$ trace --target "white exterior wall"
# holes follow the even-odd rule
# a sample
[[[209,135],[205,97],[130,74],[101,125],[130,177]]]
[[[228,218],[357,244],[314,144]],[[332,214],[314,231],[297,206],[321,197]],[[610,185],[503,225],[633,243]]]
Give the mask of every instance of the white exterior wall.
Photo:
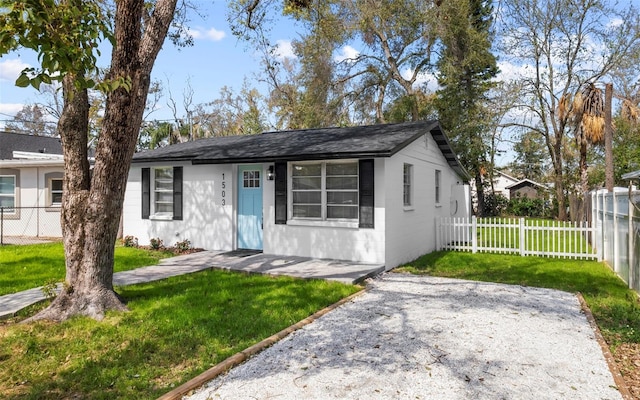
[[[17,236],[57,238],[62,237],[62,233],[60,221],[60,207],[49,207],[46,181],[45,176],[49,173],[62,173],[63,169],[59,167],[23,167],[10,169],[19,169],[19,175],[17,182],[16,201],[15,205],[22,208],[16,209],[16,213],[12,215],[4,215],[3,222],[3,234],[7,236]]]
[[[123,234],[137,237],[140,245],[148,245],[150,238],[160,238],[166,246],[171,246],[180,241],[188,239],[194,247],[216,250],[233,250],[235,241],[235,192],[236,168],[231,165],[192,165],[188,163],[171,165],[164,163],[158,164],[134,164],[131,168],[127,184],[123,212]],[[146,167],[179,166],[183,165],[183,220],[154,220],[152,215],[149,219],[141,219],[142,204],[141,168]],[[222,194],[224,190],[224,206]]]
[[[357,227],[343,227],[323,221],[289,221],[285,224],[275,225],[275,210],[274,181],[267,181],[264,187],[264,252],[269,254],[290,255],[318,258],[345,260],[381,264],[385,264],[385,192],[384,181],[378,177],[384,176],[385,163],[383,159],[376,159],[374,174],[375,178],[374,195],[374,229],[361,229]]]
[[[387,160],[384,178],[386,185],[386,268],[390,269],[427,253],[434,251],[436,246],[436,231],[435,222],[437,217],[468,216],[470,208],[468,186],[463,184],[462,180],[450,167],[430,134],[426,134]],[[404,207],[403,190],[403,167],[405,163],[413,165],[413,203],[411,207]],[[440,203],[435,203],[435,170],[441,170]]]

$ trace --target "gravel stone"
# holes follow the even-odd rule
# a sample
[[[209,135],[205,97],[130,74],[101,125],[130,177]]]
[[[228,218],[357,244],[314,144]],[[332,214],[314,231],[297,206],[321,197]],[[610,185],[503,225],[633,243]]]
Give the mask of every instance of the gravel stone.
[[[211,381],[186,399],[193,400],[222,399],[542,399],[622,399],[597,341],[575,295],[555,290],[392,273],[388,273],[369,281],[370,290],[299,330],[235,368]]]

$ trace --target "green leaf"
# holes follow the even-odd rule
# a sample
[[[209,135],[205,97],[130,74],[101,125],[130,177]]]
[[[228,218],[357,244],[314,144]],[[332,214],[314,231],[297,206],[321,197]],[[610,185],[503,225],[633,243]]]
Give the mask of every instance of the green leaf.
[[[31,80],[27,75],[27,74],[23,72],[16,81],[15,84],[15,85],[19,87],[24,87],[22,88],[29,86]]]

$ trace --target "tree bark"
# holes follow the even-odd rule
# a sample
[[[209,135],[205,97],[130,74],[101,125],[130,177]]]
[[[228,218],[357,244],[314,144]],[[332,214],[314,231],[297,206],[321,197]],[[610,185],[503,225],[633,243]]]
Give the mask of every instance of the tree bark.
[[[64,289],[48,308],[32,318],[60,321],[75,315],[83,315],[100,320],[108,310],[127,310],[126,306],[113,289],[114,250],[129,169],[141,124],[149,86],[151,70],[174,15],[177,0],[158,0],[151,17],[145,20],[144,32],[142,24],[145,11],[145,0],[123,0],[116,2],[115,41],[108,79],[129,78],[131,84],[130,88],[120,87],[107,93],[105,115],[97,146],[93,171],[90,179],[87,157],[88,114],[89,106],[86,90],[77,90],[74,85],[75,76],[67,75],[64,80],[65,106],[59,125],[62,138],[65,168],[62,221],[66,263],[66,275]]]

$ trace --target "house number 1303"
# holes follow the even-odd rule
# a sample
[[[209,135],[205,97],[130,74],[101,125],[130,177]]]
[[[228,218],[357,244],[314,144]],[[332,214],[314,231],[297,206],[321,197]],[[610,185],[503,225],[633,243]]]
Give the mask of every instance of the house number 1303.
[[[221,205],[224,206],[226,205],[226,186],[225,175],[223,172],[222,176],[221,185]]]

